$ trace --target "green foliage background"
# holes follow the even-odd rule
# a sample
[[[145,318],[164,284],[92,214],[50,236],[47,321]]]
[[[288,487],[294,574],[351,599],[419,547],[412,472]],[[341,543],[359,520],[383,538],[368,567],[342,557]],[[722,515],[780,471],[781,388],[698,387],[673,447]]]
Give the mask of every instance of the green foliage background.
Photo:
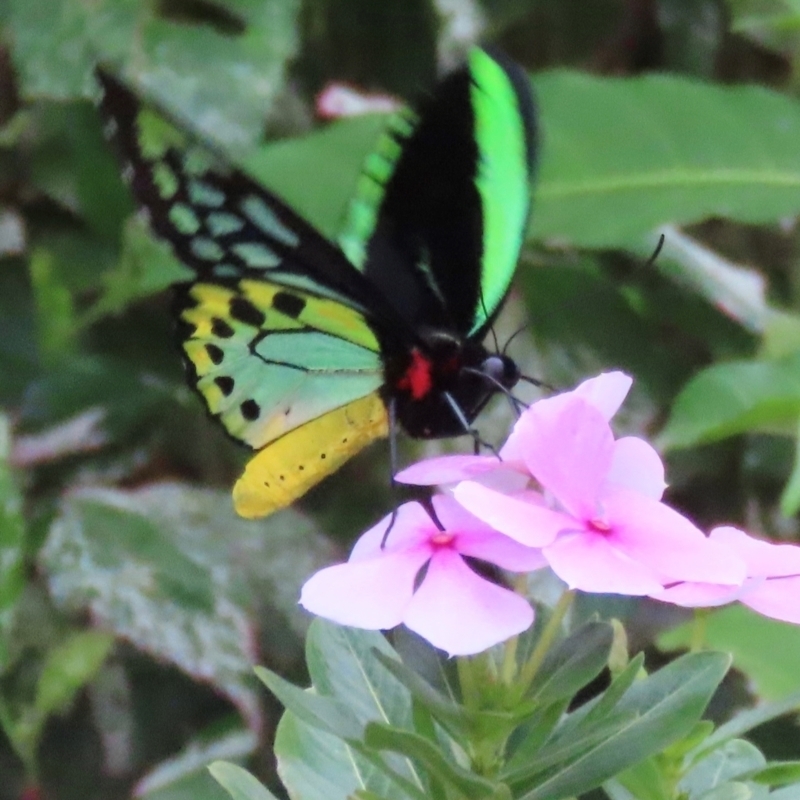
[[[23,797],[209,799],[226,796],[202,768],[216,758],[247,761],[274,788],[277,784],[269,751],[279,707],[259,690],[250,668],[259,661],[303,683],[302,650],[308,619],[296,606],[300,583],[316,568],[344,555],[349,541],[389,508],[386,446],[378,444],[289,510],[263,522],[239,521],[232,511],[228,492],[246,456],[209,423],[197,399],[185,388],[171,330],[167,287],[186,273],[143,229],[106,145],[92,104],[91,65],[100,59],[218,145],[334,237],[361,164],[384,120],[374,115],[328,124],[315,120],[313,98],[331,80],[413,99],[477,39],[494,40],[532,72],[544,132],[532,220],[513,295],[497,329],[501,341],[524,324],[510,351],[528,373],[562,388],[604,368],[624,368],[637,378],[621,427],[656,438],[669,460],[670,499],[704,526],[729,521],[770,537],[797,541],[800,500],[800,255],[797,220],[800,209],[800,3],[789,0],[335,0],[0,0],[0,478],[0,800]],[[779,699],[800,688],[800,631],[732,609],[711,617],[707,640],[734,654],[736,668],[713,708],[720,719],[756,698]],[[663,649],[686,644],[679,616],[650,604],[584,597],[580,611],[625,619],[633,645],[660,664]],[[758,743],[775,756],[800,758],[793,720],[756,731]],[[485,433],[500,439],[510,420],[499,403],[485,415]],[[404,444],[404,458],[468,443]],[[656,264],[645,264],[661,229],[667,237]]]

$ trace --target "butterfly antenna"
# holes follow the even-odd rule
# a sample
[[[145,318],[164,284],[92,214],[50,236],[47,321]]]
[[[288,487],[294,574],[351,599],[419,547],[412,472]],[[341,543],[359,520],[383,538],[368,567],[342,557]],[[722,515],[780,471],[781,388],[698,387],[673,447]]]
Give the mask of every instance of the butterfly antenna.
[[[653,252],[643,267],[647,268],[653,265],[661,252],[663,248],[665,241],[665,235],[661,233],[657,244]]]
[[[511,344],[516,337],[526,330],[528,324],[524,324],[517,329],[510,337],[505,344],[502,350],[502,355],[506,355],[508,349]]]

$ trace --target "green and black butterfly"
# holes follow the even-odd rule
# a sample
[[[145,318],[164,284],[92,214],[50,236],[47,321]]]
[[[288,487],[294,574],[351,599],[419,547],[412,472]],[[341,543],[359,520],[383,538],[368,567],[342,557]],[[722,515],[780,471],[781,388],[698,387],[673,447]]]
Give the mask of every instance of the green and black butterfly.
[[[464,66],[441,81],[418,113],[402,112],[395,118],[366,163],[338,247],[245,173],[225,164],[104,71],[99,71],[105,130],[121,150],[123,173],[154,231],[197,276],[193,282],[177,286],[175,312],[190,382],[230,435],[257,451],[233,490],[236,510],[245,517],[263,516],[290,503],[374,439],[387,435],[396,420],[413,438],[437,438],[464,434],[493,393],[512,388],[521,376],[509,357],[487,351],[482,342],[508,291],[525,233],[536,150],[535,110],[529,80],[520,67],[496,51],[474,49]]]

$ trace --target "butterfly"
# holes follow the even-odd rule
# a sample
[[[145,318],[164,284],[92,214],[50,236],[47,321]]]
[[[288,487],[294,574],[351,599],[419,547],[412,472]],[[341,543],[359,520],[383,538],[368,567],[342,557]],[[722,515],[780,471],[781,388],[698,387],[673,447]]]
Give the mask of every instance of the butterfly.
[[[499,51],[475,47],[463,66],[442,79],[419,109],[400,112],[390,122],[364,166],[337,246],[242,170],[231,165],[108,72],[98,68],[104,131],[119,149],[125,177],[154,234],[170,243],[177,258],[194,271],[195,280],[175,287],[174,311],[189,382],[229,435],[256,451],[232,491],[236,512],[248,518],[262,517],[293,502],[369,443],[402,427],[413,438],[439,438],[465,434],[492,395],[512,389],[521,375],[508,355],[488,351],[482,343],[509,290],[527,225],[537,145],[536,113],[530,82],[523,70]]]

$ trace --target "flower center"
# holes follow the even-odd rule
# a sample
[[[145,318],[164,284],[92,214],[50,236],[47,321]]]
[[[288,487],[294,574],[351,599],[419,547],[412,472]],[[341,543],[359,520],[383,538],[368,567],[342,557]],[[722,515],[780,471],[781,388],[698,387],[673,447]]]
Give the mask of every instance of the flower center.
[[[600,518],[594,518],[589,522],[589,526],[594,530],[600,533],[607,533],[612,529],[610,524],[607,520]]]
[[[430,541],[431,544],[438,547],[443,547],[449,545],[453,540],[455,534],[445,531],[439,531],[431,536]]]

